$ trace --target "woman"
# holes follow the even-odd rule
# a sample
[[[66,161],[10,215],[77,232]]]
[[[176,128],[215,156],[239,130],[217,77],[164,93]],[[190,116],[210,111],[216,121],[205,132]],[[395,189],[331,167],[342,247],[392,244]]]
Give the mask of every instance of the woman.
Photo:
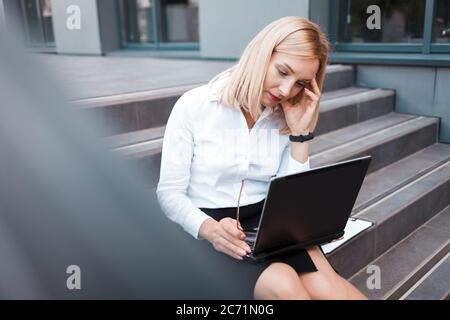
[[[168,217],[179,224],[195,238],[208,240],[215,249],[239,261],[250,252],[243,230],[255,226],[259,218],[270,178],[275,175],[291,174],[309,169],[309,141],[295,142],[295,136],[305,136],[314,131],[318,118],[319,101],[328,57],[328,43],[326,37],[316,25],[306,19],[298,17],[286,17],[269,24],[249,43],[237,65],[216,76],[209,84],[186,92],[175,104],[166,127],[162,153],[160,179],[157,192],[161,207]],[[265,263],[263,270],[256,281],[253,294],[256,299],[365,299],[364,295],[334,271],[318,246],[274,257]],[[240,217],[236,221],[238,209]]]

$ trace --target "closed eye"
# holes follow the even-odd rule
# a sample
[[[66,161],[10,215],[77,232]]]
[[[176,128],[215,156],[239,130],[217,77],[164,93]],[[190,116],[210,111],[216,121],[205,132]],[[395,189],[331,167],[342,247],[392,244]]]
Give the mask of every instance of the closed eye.
[[[300,82],[296,82],[296,86],[303,88],[307,86],[307,83],[302,81]],[[283,77],[285,77],[289,74],[279,69],[277,69],[278,73]]]
[[[287,73],[284,72],[278,69],[279,74],[283,76],[283,77],[288,75],[287,74]]]

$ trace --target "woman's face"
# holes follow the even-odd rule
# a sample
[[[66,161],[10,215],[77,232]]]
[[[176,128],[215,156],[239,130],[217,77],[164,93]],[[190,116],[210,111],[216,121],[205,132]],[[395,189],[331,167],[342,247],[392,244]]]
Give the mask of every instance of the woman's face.
[[[314,58],[313,59],[301,58],[297,56],[275,52],[272,55],[264,81],[263,87],[263,91],[261,100],[261,104],[267,107],[274,107],[278,104],[287,100],[297,95],[305,86],[308,87],[311,80],[314,79],[318,71],[319,65],[319,60]]]

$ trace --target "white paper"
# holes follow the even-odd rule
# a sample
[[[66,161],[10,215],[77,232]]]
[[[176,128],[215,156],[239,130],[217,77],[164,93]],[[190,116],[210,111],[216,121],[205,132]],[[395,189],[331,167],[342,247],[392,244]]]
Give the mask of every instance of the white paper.
[[[354,237],[359,234],[373,225],[373,223],[368,221],[363,220],[356,218],[349,218],[344,231],[344,235],[342,239],[338,240],[322,245],[321,247],[326,254],[330,253],[347,242]]]

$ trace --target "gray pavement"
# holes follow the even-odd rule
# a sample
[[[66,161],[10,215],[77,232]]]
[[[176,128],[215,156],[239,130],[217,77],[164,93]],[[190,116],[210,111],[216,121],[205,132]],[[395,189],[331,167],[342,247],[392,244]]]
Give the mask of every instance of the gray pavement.
[[[109,96],[133,92],[137,92],[207,82],[218,73],[233,65],[236,62],[228,61],[194,60],[178,59],[167,59],[148,57],[98,56],[75,56],[51,54],[34,54],[34,56],[45,69],[54,74],[65,89],[70,100]]]

